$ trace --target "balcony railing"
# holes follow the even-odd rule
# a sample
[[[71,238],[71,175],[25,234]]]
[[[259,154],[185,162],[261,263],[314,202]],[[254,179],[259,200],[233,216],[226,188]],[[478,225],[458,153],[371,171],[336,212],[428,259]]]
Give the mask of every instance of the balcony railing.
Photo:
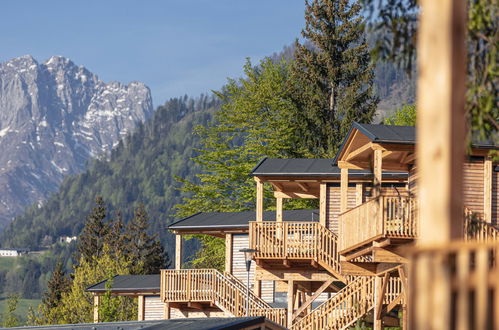
[[[339,256],[337,246],[337,236],[327,228],[316,222],[289,222],[262,221],[258,222],[250,222],[250,247],[256,250],[255,259],[285,259],[314,260],[336,276],[341,273]]]
[[[499,253],[499,244],[495,242],[454,242],[447,245],[414,249],[411,258],[410,290],[411,304],[410,322],[413,329],[425,328],[442,329],[499,329],[499,267],[497,261]]]
[[[165,302],[187,303],[192,302],[202,302],[214,304],[224,311],[228,312],[237,317],[245,316],[246,314],[248,299],[249,301],[249,316],[264,316],[277,323],[286,326],[287,313],[286,309],[278,308],[273,308],[261,298],[249,291],[249,300],[247,288],[239,280],[229,273],[222,273],[213,269],[185,269],[181,270],[161,270],[161,300]]]
[[[408,197],[396,197],[380,196],[347,211],[343,213],[339,216],[339,231],[340,233],[339,246],[340,251],[355,247],[383,237],[390,238],[405,238],[412,239],[417,237],[418,233],[418,226],[416,200]]]

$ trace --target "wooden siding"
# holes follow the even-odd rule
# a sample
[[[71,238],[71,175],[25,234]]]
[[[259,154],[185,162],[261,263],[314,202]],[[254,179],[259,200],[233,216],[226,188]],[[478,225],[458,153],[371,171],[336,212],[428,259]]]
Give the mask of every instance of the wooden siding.
[[[160,299],[160,295],[155,295],[157,296],[145,296],[145,308],[144,319],[147,320],[157,320],[164,319],[164,304]]]
[[[499,166],[499,163],[493,163],[492,168],[492,224],[495,225],[499,225],[499,168],[497,172],[495,169]]]
[[[233,249],[232,274],[242,282],[245,286],[247,282],[247,276],[244,253],[238,251],[242,249],[249,247],[249,236],[246,234],[233,234]],[[261,296],[266,302],[270,303],[274,302],[274,281],[262,281],[261,286]],[[252,262],[250,272],[250,290],[254,290],[254,280],[255,262]]]
[[[339,185],[328,185],[327,190],[326,216],[326,227],[338,235],[338,217],[340,213],[340,189]],[[356,189],[355,185],[349,185],[348,192],[347,209],[355,207],[356,203]]]
[[[484,198],[484,179],[483,175],[484,169],[484,162],[483,157],[477,158],[473,157],[464,163],[463,174],[463,203],[467,208],[476,213],[483,214]]]

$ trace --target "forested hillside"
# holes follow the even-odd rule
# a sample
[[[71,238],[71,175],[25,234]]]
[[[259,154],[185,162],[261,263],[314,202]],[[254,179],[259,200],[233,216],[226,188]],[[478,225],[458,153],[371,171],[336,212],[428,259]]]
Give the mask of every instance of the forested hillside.
[[[152,119],[137,128],[136,132],[128,136],[112,153],[109,160],[94,160],[86,171],[79,175],[66,177],[58,193],[54,194],[42,207],[33,206],[23,215],[19,217],[2,233],[1,240],[2,246],[37,248],[50,245],[56,241],[58,237],[78,235],[84,225],[85,216],[90,213],[96,196],[102,196],[112,214],[114,210],[122,210],[125,222],[131,218],[134,209],[141,203],[145,204],[151,219],[152,231],[159,233],[165,246],[169,247],[165,226],[171,219],[172,207],[180,201],[181,195],[175,177],[192,178],[198,170],[191,160],[195,153],[194,149],[196,136],[193,131],[197,125],[205,125],[210,119],[214,110],[219,107],[219,101],[213,96],[204,96],[194,99],[186,97],[172,99],[157,109]]]

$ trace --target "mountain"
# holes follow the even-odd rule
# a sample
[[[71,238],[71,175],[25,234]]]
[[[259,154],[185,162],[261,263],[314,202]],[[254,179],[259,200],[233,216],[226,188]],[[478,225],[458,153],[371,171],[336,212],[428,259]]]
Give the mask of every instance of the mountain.
[[[0,227],[4,227],[8,223],[27,206],[33,203],[43,204],[48,195],[57,190],[65,175],[81,172],[90,158],[108,155],[119,140],[134,130],[137,124],[149,118],[153,112],[152,101],[149,89],[143,83],[135,82],[125,85],[117,82],[105,83],[84,67],[75,65],[71,60],[57,55],[40,64],[32,56],[23,56],[0,64]]]
[[[120,210],[125,221],[131,218],[134,210],[140,203],[146,204],[151,221],[151,230],[160,235],[165,247],[169,248],[174,245],[165,242],[172,237],[167,235],[166,224],[173,219],[174,206],[180,202],[183,194],[179,189],[182,184],[175,179],[180,177],[192,180],[200,168],[191,160],[196,154],[197,136],[194,132],[195,127],[201,125],[205,127],[212,117],[212,113],[221,106],[219,99],[214,96],[202,96],[195,99],[184,97],[171,99],[156,110],[152,118],[143,124],[139,124],[134,133],[129,135],[113,149],[108,160],[104,159],[95,159],[83,173],[66,177],[58,190],[40,207],[35,205],[29,208],[5,229],[0,235],[1,246],[19,246],[37,248],[55,243],[58,237],[78,235],[83,227],[85,218],[91,211],[96,196],[102,196],[107,204],[110,216],[114,216],[116,210]]]

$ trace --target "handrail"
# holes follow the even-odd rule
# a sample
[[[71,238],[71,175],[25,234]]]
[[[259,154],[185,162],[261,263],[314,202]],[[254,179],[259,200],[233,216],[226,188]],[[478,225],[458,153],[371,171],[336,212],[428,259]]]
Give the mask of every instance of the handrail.
[[[358,319],[374,308],[375,300],[374,290],[375,282],[375,277],[360,276],[350,283],[331,298],[319,306],[304,317],[292,325],[291,329],[319,330],[320,329],[343,329],[349,326]],[[400,278],[391,277],[389,280],[383,302],[385,304],[389,304],[402,294],[403,286]]]
[[[172,270],[169,269],[165,270],[161,270],[161,300],[165,302],[212,302],[218,306],[223,310],[237,317],[246,316],[246,304],[249,297],[249,314],[252,316],[264,316],[275,322],[286,326],[287,313],[285,309],[273,308],[261,298],[255,295],[250,290],[248,298],[248,291],[245,285],[233,275],[228,273],[223,274],[214,269],[192,269]]]
[[[341,251],[346,250],[363,243],[381,237],[406,238],[416,238],[418,234],[418,219],[416,199],[408,197],[397,197],[381,195],[343,213],[339,217],[339,228],[340,236],[339,247]]]
[[[337,247],[338,238],[334,233],[319,223],[315,222],[296,222],[254,221],[250,223],[250,248],[257,250],[254,256],[257,259],[310,259],[314,260],[336,276],[342,277],[341,272],[340,261]]]
[[[495,241],[499,240],[499,229],[488,223],[482,220],[482,219],[478,213],[473,212],[468,208],[464,206],[464,236],[466,241],[481,241],[479,242]]]

